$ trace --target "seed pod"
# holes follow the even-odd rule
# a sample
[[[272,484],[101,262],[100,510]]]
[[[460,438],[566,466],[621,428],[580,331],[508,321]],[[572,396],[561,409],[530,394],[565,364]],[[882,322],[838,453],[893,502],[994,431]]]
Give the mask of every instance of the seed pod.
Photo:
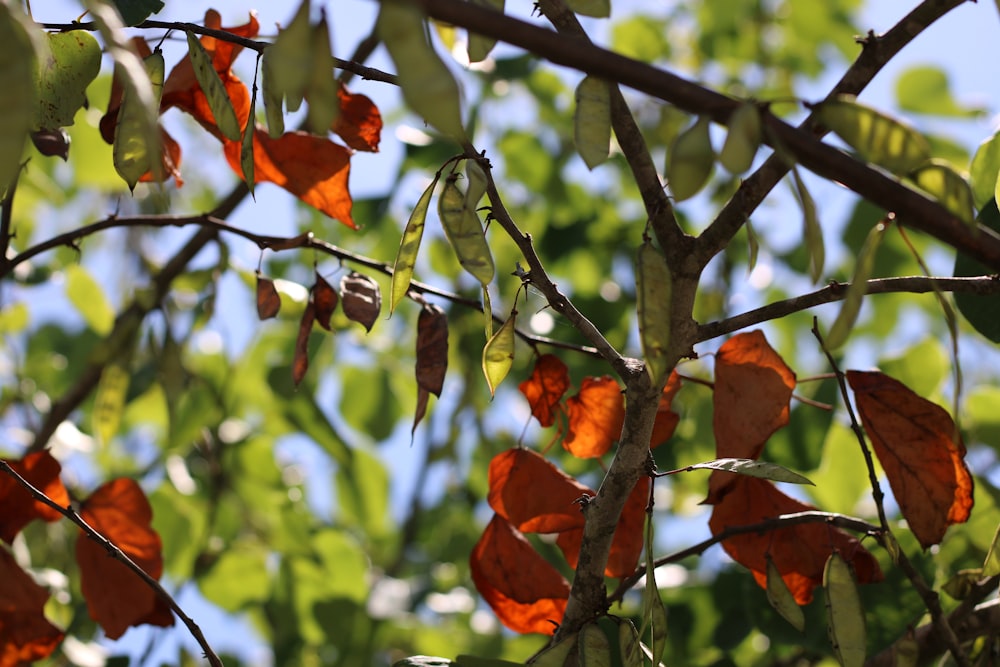
[[[514,355],[516,309],[484,346],[482,364],[483,369],[492,397],[495,393],[496,388],[509,372],[513,363]]]
[[[693,196],[703,188],[711,175],[715,160],[715,156],[710,137],[710,122],[708,117],[698,117],[694,124],[677,136],[668,154],[666,169],[667,181],[675,200],[682,201]]]
[[[206,99],[217,126],[222,135],[231,141],[239,141],[241,136],[240,128],[231,99],[210,57],[201,42],[191,31],[186,33],[190,59],[196,79]]]
[[[865,661],[866,649],[866,634],[864,613],[855,583],[849,567],[842,557],[837,553],[833,553],[828,559],[824,570],[823,583],[826,594],[826,603],[828,615],[828,630],[832,645],[843,667],[862,667]]]
[[[587,75],[580,83],[575,91],[576,107],[574,118],[575,126],[575,141],[578,151],[590,170],[606,161],[610,153],[611,119],[610,84],[605,80]]]
[[[155,124],[151,125],[147,122],[150,111],[131,87],[126,87],[116,126],[113,147],[113,159],[116,170],[132,190],[140,178],[146,173],[152,171],[156,174],[162,171],[159,130]],[[157,51],[143,60],[154,94],[153,100],[154,110],[158,108],[164,79],[165,69],[164,57],[161,51]]]
[[[800,632],[804,632],[805,622],[804,614],[801,608],[796,602],[772,559],[767,556],[766,593],[769,604],[787,621]]]
[[[750,168],[762,140],[762,122],[759,108],[753,102],[744,102],[732,114],[729,121],[729,127],[726,139],[722,149],[719,154],[719,161],[731,174],[738,175],[744,173]]]
[[[465,270],[475,277],[485,286],[489,284],[495,273],[493,258],[485,238],[484,230],[477,214],[465,206],[465,199],[455,182],[456,178],[453,174],[447,179],[443,190],[439,197],[439,215],[446,235],[453,248],[460,263]]]
[[[467,50],[469,61],[475,63],[485,60],[494,47],[497,40],[493,38],[487,37],[476,33],[470,30],[468,33],[468,39]],[[472,4],[480,5],[498,11],[502,13],[505,8],[505,0],[471,0]]]
[[[580,667],[611,667],[611,660],[610,645],[604,632],[594,623],[590,623],[583,628],[579,635],[578,651]]]
[[[390,316],[398,304],[408,291],[421,241],[427,212],[433,192],[438,180],[437,176],[423,192],[410,215],[403,233],[399,250],[394,265],[391,284],[390,301]]]
[[[646,239],[639,249],[636,262],[636,282],[637,308],[640,334],[647,371],[655,387],[664,379],[668,370],[666,356],[670,341],[670,330],[672,278],[665,256]]]

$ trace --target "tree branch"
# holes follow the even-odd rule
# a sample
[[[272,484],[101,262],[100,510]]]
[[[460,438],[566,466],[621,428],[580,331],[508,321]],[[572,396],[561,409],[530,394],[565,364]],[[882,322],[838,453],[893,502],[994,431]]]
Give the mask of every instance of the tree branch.
[[[851,283],[832,282],[825,287],[809,293],[772,303],[720,321],[698,325],[697,342],[708,340],[761,323],[773,320],[820,305],[841,300],[845,295]],[[983,295],[1000,293],[1000,275],[966,278],[927,277],[917,276],[874,279],[867,282],[866,294],[876,294],[906,292],[911,293],[952,292],[970,293]]]
[[[0,469],[10,476],[30,493],[34,499],[55,510],[78,526],[89,539],[93,539],[107,552],[110,557],[120,562],[134,573],[162,599],[185,625],[203,650],[206,658],[213,667],[223,667],[222,661],[213,650],[199,627],[183,610],[158,581],[147,573],[116,545],[92,527],[71,507],[64,507],[51,499],[44,493],[33,485],[12,468],[6,460],[0,458]]]
[[[739,102],[673,74],[613,52],[470,3],[451,0],[412,0],[434,18],[519,46],[556,64],[563,65],[623,84],[675,105],[690,113],[707,116],[717,123],[725,126]],[[828,180],[839,182],[877,205],[894,212],[902,223],[925,232],[990,267],[1000,270],[1000,235],[981,225],[970,226],[941,205],[876,168],[859,161],[840,150],[822,142],[810,132],[795,128],[765,112],[763,119],[766,141],[779,143],[802,165]]]

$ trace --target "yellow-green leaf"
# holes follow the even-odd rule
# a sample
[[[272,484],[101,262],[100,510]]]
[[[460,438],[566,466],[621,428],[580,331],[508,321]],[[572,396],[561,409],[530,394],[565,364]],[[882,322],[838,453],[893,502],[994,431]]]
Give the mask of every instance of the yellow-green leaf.
[[[110,363],[104,367],[96,390],[94,404],[92,411],[92,428],[100,446],[105,448],[117,431],[120,424],[130,381],[130,372],[120,363]]]
[[[326,135],[340,114],[340,102],[338,96],[338,84],[334,77],[333,70],[335,65],[330,38],[330,29],[324,12],[319,23],[313,27],[312,42],[313,57],[310,67],[310,73],[306,93],[306,98],[309,105],[307,118],[308,126],[313,133]]]
[[[194,33],[186,33],[190,58],[195,76],[205,96],[218,128],[224,137],[232,141],[239,141],[241,137],[240,127],[230,98],[220,77],[214,66],[212,59]]]
[[[96,39],[84,30],[58,33],[48,33],[36,72],[36,84],[38,96],[38,104],[32,129],[55,129],[73,124],[76,112],[87,104],[86,89],[100,72],[101,49]]]
[[[136,83],[136,87],[126,87],[116,126],[113,147],[113,155],[115,168],[132,191],[142,174],[151,171],[155,174],[162,172],[162,164],[160,160],[160,139],[158,123],[149,124],[150,107],[137,94],[140,84]],[[156,51],[145,59],[146,82],[154,93],[151,101],[154,108],[158,108],[164,79],[165,67],[162,51]]]
[[[992,199],[996,198],[1000,192],[1000,154],[1000,133],[996,133],[977,148],[970,165],[970,180],[977,208],[981,209]]]
[[[998,527],[986,556],[983,567],[983,577],[991,577],[1000,574],[1000,524]]]
[[[515,331],[516,310],[515,309],[497,332],[488,340],[483,350],[482,367],[492,396],[498,386],[510,371],[514,357]]]
[[[911,173],[909,178],[919,187],[934,197],[937,201],[963,221],[971,225],[975,224],[974,200],[972,190],[966,178],[955,170],[949,163],[942,160],[933,159],[919,167]]]
[[[710,119],[704,116],[698,118],[694,124],[679,134],[667,154],[666,176],[668,185],[676,201],[682,201],[693,196],[703,188],[711,175],[715,160],[715,156],[710,137]]]
[[[424,25],[425,16],[415,4],[389,0],[381,3],[377,26],[378,35],[394,61],[404,99],[408,107],[441,133],[459,141],[466,137],[460,114],[460,94],[458,84],[450,71],[427,40]]]
[[[885,225],[879,222],[869,233],[858,256],[852,281],[846,292],[841,308],[825,340],[827,348],[832,351],[838,349],[846,340],[857,319],[867,288],[867,282],[872,273],[876,253],[885,230]]]
[[[110,334],[114,326],[115,316],[114,310],[101,287],[88,271],[79,265],[74,264],[67,267],[65,271],[65,290],[67,297],[84,319],[88,326],[96,333],[102,336]]]
[[[769,603],[781,616],[800,632],[804,632],[805,622],[804,613],[795,600],[776,567],[772,559],[767,557],[766,592]]]
[[[820,104],[816,109],[817,117],[822,124],[834,132],[866,161],[876,164],[897,175],[905,175],[930,158],[930,148],[926,139],[912,127],[876,110],[858,103],[853,96],[840,96]]]
[[[580,667],[611,667],[611,660],[610,645],[604,632],[593,622],[584,627],[580,633],[578,646]]]
[[[646,239],[638,250],[636,262],[636,279],[637,311],[640,336],[647,370],[654,385],[660,385],[669,370],[667,366],[667,353],[670,341],[672,278],[665,256]]]
[[[0,2],[0,90],[4,91],[0,97],[0,198],[4,195],[9,184],[13,182],[20,170],[21,158],[30,129],[37,98],[33,81],[36,64],[36,43],[40,43],[42,38],[41,32],[27,17],[19,7]]]
[[[468,33],[468,38],[467,51],[470,62],[475,63],[485,60],[495,45],[496,39],[478,34],[470,30]],[[472,4],[483,6],[500,12],[504,12],[505,6],[505,0],[471,0]]]
[[[8,335],[22,332],[28,325],[30,321],[30,315],[28,305],[23,301],[15,301],[10,303],[0,310],[0,335]]]
[[[247,122],[244,128],[242,137],[240,159],[242,174],[252,197],[254,195],[255,177],[254,146],[253,140],[256,126],[255,118],[256,110],[257,86],[253,85],[249,113]]]
[[[576,107],[574,117],[575,129],[574,136],[577,150],[590,170],[606,161],[610,153],[611,125],[610,85],[607,81],[588,75],[580,82],[575,92]]]
[[[839,553],[834,553],[829,557],[824,570],[823,584],[826,594],[829,636],[838,658],[844,667],[863,667],[866,654],[866,633],[864,613],[855,582],[849,567]]]
[[[396,257],[391,281],[390,298],[390,316],[398,304],[404,297],[408,291],[421,242],[430,201],[438,180],[436,175],[430,184],[421,195],[411,213],[404,229],[399,250]]]
[[[483,227],[476,212],[466,207],[464,196],[457,187],[455,174],[446,179],[444,188],[439,197],[439,216],[446,235],[453,248],[460,263],[464,269],[479,280],[484,286],[489,284],[495,273],[493,258],[485,238]]]
[[[280,31],[274,43],[265,50],[271,77],[265,76],[265,86],[270,85],[270,92],[280,100],[285,99],[286,109],[290,112],[297,111],[304,97],[309,80],[312,66],[312,32],[309,22],[310,0],[303,0],[288,26]]]
[[[284,133],[283,102],[283,89],[273,67],[274,53],[273,46],[264,50],[261,60],[262,91],[269,136],[273,139],[281,137]]]
[[[797,169],[793,168],[792,173],[796,189],[803,214],[803,236],[809,257],[810,278],[815,283],[819,281],[823,272],[825,261],[825,244],[814,201],[807,189]]]
[[[606,18],[610,16],[611,5],[609,0],[567,0],[566,5],[574,12],[583,15],[598,18]]]
[[[751,166],[762,140],[762,123],[760,109],[753,102],[744,102],[730,116],[727,136],[719,155],[719,161],[731,174],[738,175],[747,171]]]

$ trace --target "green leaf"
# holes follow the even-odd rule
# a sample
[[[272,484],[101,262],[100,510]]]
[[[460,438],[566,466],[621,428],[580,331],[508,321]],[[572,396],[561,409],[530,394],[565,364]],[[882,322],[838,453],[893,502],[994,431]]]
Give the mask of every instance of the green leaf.
[[[340,114],[340,103],[338,92],[339,85],[335,79],[333,72],[335,65],[330,37],[330,29],[324,12],[319,23],[312,28],[312,49],[313,53],[305,95],[309,105],[306,124],[313,133],[326,136]]]
[[[801,608],[796,602],[772,559],[768,555],[767,560],[766,585],[766,593],[769,604],[787,621],[801,633],[805,630],[805,617]]]
[[[666,177],[671,192],[677,201],[682,201],[695,195],[704,187],[711,175],[716,157],[710,140],[710,119],[706,116],[702,116],[690,127],[679,134],[667,154]]]
[[[879,360],[878,367],[881,371],[899,381],[920,396],[930,396],[937,392],[943,382],[948,376],[951,369],[951,359],[941,340],[934,337],[928,337],[895,356]]]
[[[495,268],[491,252],[485,238],[483,227],[476,212],[466,207],[465,198],[456,185],[456,176],[453,174],[446,179],[445,186],[439,197],[438,208],[439,216],[446,235],[454,250],[459,262],[464,269],[479,280],[484,287],[493,279]]]
[[[514,358],[515,330],[515,323],[517,311],[515,310],[499,329],[487,342],[483,349],[482,366],[492,397],[497,387],[510,371]]]
[[[718,157],[720,164],[733,174],[738,175],[746,172],[751,167],[762,140],[762,122],[760,109],[754,102],[744,102],[730,116],[727,136]]]
[[[161,0],[112,0],[118,10],[126,26],[135,26],[141,23],[152,14],[156,14],[163,9],[165,3]]]
[[[900,75],[896,82],[896,98],[901,109],[918,113],[957,117],[973,117],[983,115],[983,109],[963,107],[953,98],[947,73],[939,67],[927,65],[917,65],[909,68]]]
[[[53,129],[73,124],[76,112],[87,104],[86,89],[100,72],[101,49],[96,39],[85,31],[71,31],[60,33],[47,33],[46,48],[39,59],[36,74],[36,87],[38,94],[38,105],[33,124],[33,129]]]
[[[662,384],[669,369],[667,365],[667,354],[670,346],[672,276],[665,257],[647,238],[639,249],[636,261],[636,280],[637,312],[640,336],[647,371],[654,386]]]
[[[101,287],[88,271],[81,266],[75,264],[67,267],[65,271],[65,291],[69,300],[80,313],[90,328],[101,336],[107,336],[113,329],[115,318],[115,312]]]
[[[459,141],[465,138],[465,131],[461,121],[459,88],[455,78],[427,40],[424,28],[425,16],[419,8],[411,3],[393,2],[382,2],[377,22],[377,31],[382,42],[388,50],[394,62],[405,102],[410,109],[443,134]]]
[[[480,62],[486,59],[498,40],[488,37],[476,33],[468,30],[467,50],[469,61],[472,63]],[[503,13],[505,9],[505,0],[471,0],[472,3],[478,5]]]
[[[905,175],[931,158],[929,143],[925,138],[912,127],[887,115],[857,102],[853,96],[840,96],[817,105],[816,110],[820,122],[835,133],[859,154],[862,159],[882,167],[896,175]]]
[[[973,224],[974,218],[974,201],[973,192],[967,180],[952,167],[949,163],[935,159],[923,164],[910,174],[909,178],[919,187],[925,191],[959,218],[969,224]]]
[[[566,5],[574,12],[583,15],[598,18],[605,18],[609,16],[611,11],[610,0],[567,0]]]
[[[803,214],[803,237],[809,256],[809,263],[810,279],[816,284],[822,276],[825,262],[825,247],[822,230],[819,222],[815,203],[811,195],[808,191],[799,173],[797,168],[793,168],[792,173],[799,201]]]
[[[41,44],[43,38],[41,32],[24,14],[21,10],[6,3],[0,3],[0,90],[4,91],[0,99],[0,196],[4,195],[6,189],[20,171],[22,154],[28,137],[36,101],[36,93],[33,81],[36,64],[36,44]]]
[[[390,293],[390,316],[398,304],[404,297],[409,289],[425,225],[426,216],[433,193],[440,175],[435,175],[434,179],[422,193],[409,217],[403,232],[399,249],[394,264]]]
[[[853,576],[848,565],[840,554],[834,553],[829,557],[824,570],[823,584],[826,594],[826,603],[828,615],[828,629],[832,645],[843,667],[862,667],[866,656],[866,633],[864,613]]]
[[[30,315],[28,305],[23,301],[18,301],[7,305],[0,310],[0,335],[8,335],[22,332],[28,326],[30,319]]]
[[[646,15],[636,15],[617,22],[611,27],[611,49],[625,56],[648,63],[652,63],[669,56],[671,49],[667,36],[669,28],[665,21]]]
[[[223,551],[207,572],[198,577],[197,581],[199,589],[204,597],[230,613],[237,612],[257,603],[265,601],[270,596],[271,580],[267,565],[268,551],[258,544],[250,543],[237,543]]]
[[[982,570],[982,577],[991,577],[1000,574],[1000,526],[999,524],[986,556]]]
[[[94,433],[100,445],[105,448],[118,430],[124,409],[131,375],[127,368],[118,363],[111,363],[104,367],[95,393],[95,397],[91,420]]]
[[[211,112],[220,131],[229,141],[239,141],[241,137],[240,127],[231,100],[211,58],[195,34],[191,32],[186,33],[190,58],[196,79],[206,98]]]
[[[873,270],[876,253],[885,231],[885,225],[880,222],[870,231],[858,256],[853,277],[843,300],[842,305],[837,317],[831,327],[825,341],[827,348],[832,351],[837,349],[845,343],[857,319],[867,288],[867,282],[871,275]]]
[[[808,485],[814,485],[809,479],[782,466],[772,463],[752,459],[723,458],[689,466],[686,470],[707,469],[723,471],[780,482]]]
[[[606,161],[610,153],[611,127],[611,115],[610,84],[605,80],[588,75],[580,83],[575,91],[576,107],[574,116],[575,130],[574,136],[577,149],[588,168],[592,169]]]
[[[970,167],[970,180],[976,207],[982,209],[990,200],[998,197],[998,190],[1000,190],[1000,156],[1000,133],[996,133],[988,139],[981,143],[972,159]]]
[[[954,298],[959,310],[965,319],[981,334],[994,343],[1000,343],[1000,295],[979,295],[964,293],[955,293]],[[959,277],[990,275],[994,272],[977,261],[958,251],[955,263],[954,276]],[[978,222],[1000,234],[1000,211],[998,211],[996,200],[992,198],[979,213]]]

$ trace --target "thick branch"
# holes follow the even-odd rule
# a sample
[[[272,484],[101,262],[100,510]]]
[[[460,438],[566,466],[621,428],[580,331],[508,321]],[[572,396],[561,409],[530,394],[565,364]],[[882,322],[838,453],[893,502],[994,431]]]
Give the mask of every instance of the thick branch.
[[[158,581],[147,573],[116,545],[92,527],[71,507],[63,507],[34,486],[12,468],[6,460],[0,459],[0,470],[12,477],[38,501],[55,510],[78,526],[86,535],[103,547],[110,557],[120,562],[134,573],[163,600],[184,624],[203,650],[206,658],[213,667],[223,667],[222,661],[213,650],[199,627],[183,610],[174,599],[162,586]]]
[[[478,32],[526,49],[553,62],[618,82],[672,104],[690,113],[707,116],[717,123],[725,125],[739,102],[668,72],[593,45],[469,3],[450,0],[413,0],[434,18]],[[879,170],[855,159],[838,149],[823,143],[810,132],[797,129],[770,115],[764,114],[767,140],[778,142],[802,165],[829,180],[839,182],[876,204],[895,213],[902,223],[925,232],[1000,271],[1000,235],[980,225],[971,227],[939,204]]]
[[[720,321],[698,325],[697,342],[708,340],[761,323],[773,320],[820,305],[843,299],[851,283],[832,282],[825,287],[809,293],[772,303]],[[966,278],[952,278],[913,276],[869,280],[866,294],[899,293],[961,292],[985,295],[1000,293],[1000,279],[996,276],[989,276]]]

